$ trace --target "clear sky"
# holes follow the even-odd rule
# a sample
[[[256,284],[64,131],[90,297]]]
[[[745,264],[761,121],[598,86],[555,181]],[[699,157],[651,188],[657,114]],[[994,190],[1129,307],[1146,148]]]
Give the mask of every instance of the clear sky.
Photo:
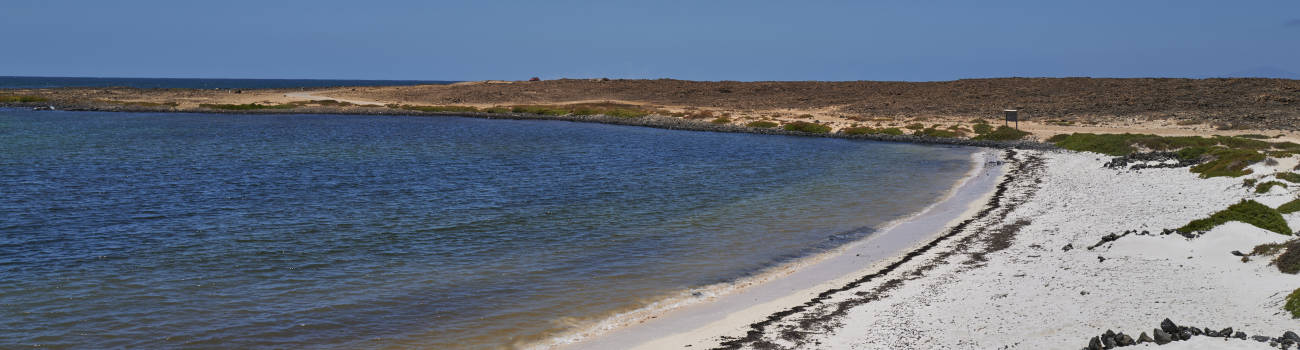
[[[73,0],[4,0],[0,9],[0,75],[261,78],[472,80],[576,77],[669,78],[700,80],[941,80],[1003,76],[1202,77],[1300,71],[1300,1],[712,1],[609,1],[223,0],[219,1]]]

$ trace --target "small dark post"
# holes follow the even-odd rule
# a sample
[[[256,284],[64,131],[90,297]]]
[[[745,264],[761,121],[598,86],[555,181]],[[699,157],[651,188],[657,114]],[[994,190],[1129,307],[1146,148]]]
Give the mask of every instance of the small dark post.
[[[1008,123],[1015,122],[1015,126],[1018,131],[1018,109],[1007,109],[1003,111],[1005,115],[1004,126],[1008,126]]]

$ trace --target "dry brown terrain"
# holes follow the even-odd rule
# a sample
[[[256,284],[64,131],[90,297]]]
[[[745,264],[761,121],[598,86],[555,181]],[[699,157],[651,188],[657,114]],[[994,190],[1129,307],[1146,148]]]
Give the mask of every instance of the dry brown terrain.
[[[1139,131],[1170,135],[1220,133],[1271,132],[1294,138],[1300,130],[1300,80],[1270,79],[1103,79],[1081,78],[1003,78],[931,82],[707,82],[668,80],[567,79],[533,82],[469,82],[446,85],[304,89],[232,90],[142,89],[119,88],[14,90],[0,91],[0,95],[32,95],[48,98],[51,105],[74,108],[136,110],[150,106],[178,110],[204,110],[198,104],[269,104],[328,99],[357,103],[478,107],[595,102],[623,103],[661,112],[712,112],[710,116],[726,116],[735,125],[764,119],[778,122],[813,121],[836,129],[856,125],[886,127],[918,123],[948,125],[966,123],[972,118],[1000,119],[1003,108],[1022,108],[1023,127],[1041,138],[1063,132],[1116,132]],[[311,105],[302,107],[304,111],[346,112],[365,107]]]

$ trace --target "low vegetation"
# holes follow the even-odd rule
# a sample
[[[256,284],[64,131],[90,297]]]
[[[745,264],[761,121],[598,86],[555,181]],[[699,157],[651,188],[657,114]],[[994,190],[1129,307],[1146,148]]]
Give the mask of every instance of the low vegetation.
[[[1276,209],[1279,213],[1284,214],[1288,214],[1296,212],[1300,212],[1300,199],[1296,199],[1289,202],[1285,203],[1281,205]]]
[[[656,113],[650,110],[646,110],[634,105],[606,102],[604,103],[586,103],[562,105],[527,105],[513,106],[510,112],[517,113],[523,113],[555,116],[570,115],[603,115],[615,117],[629,118],[642,117]]]
[[[903,135],[904,133],[900,128],[882,128],[860,127],[850,127],[839,130],[839,132],[848,135],[864,135],[873,134],[896,135]]]
[[[925,128],[926,129],[916,130],[912,135],[928,137],[945,138],[952,138],[960,136],[957,132],[948,130],[936,129],[935,127]]]
[[[1020,140],[1031,134],[1031,133],[1023,131],[1007,126],[1000,126],[992,131],[979,135],[971,139],[979,140],[1008,141]]]
[[[49,99],[37,96],[19,95],[9,95],[7,96],[0,96],[0,103],[21,103],[40,102],[44,102]]]
[[[488,113],[503,114],[508,113],[512,113],[512,112],[511,108],[506,107],[502,107],[496,106],[498,107],[491,107],[483,109],[482,111]]]
[[[786,123],[783,127],[785,130],[792,131],[823,134],[831,132],[831,127],[819,124],[809,122],[797,121]]]
[[[1295,274],[1300,273],[1300,240],[1293,240],[1283,244],[1285,249],[1284,251],[1273,260],[1273,263],[1281,272],[1289,274]]]
[[[1286,301],[1283,307],[1285,310],[1290,312],[1293,318],[1300,318],[1300,289],[1296,289],[1286,297]]]
[[[1223,176],[1236,177],[1253,173],[1246,166],[1265,160],[1267,156],[1263,152],[1293,152],[1300,151],[1300,144],[1289,142],[1280,142],[1274,143],[1253,139],[1223,136],[1203,137],[1195,136],[1167,137],[1145,134],[1100,134],[1077,133],[1066,135],[1057,135],[1047,140],[1064,149],[1101,153],[1114,156],[1122,156],[1141,151],[1174,151],[1183,160],[1205,160],[1202,164],[1192,167],[1191,171],[1198,173],[1204,178]]]
[[[1287,185],[1286,184],[1278,181],[1268,181],[1258,184],[1255,189],[1255,192],[1260,194],[1267,193],[1271,190],[1272,187],[1276,186],[1280,186],[1286,189]]]
[[[986,134],[993,131],[993,127],[989,124],[985,123],[977,123],[972,126],[972,130],[977,134]]]
[[[779,124],[775,122],[769,121],[754,121],[745,125],[753,128],[771,128],[779,126]]]
[[[925,128],[924,124],[918,123],[914,123],[906,126],[903,128],[914,130],[920,130],[925,129]]]
[[[129,106],[152,107],[177,107],[178,103],[174,102],[170,102],[160,103],[156,102],[136,101],[128,101],[106,100],[100,100],[101,102],[110,103]]]
[[[1288,172],[1283,172],[1275,175],[1278,179],[1287,181],[1293,183],[1300,183],[1300,173]]]
[[[284,104],[266,105],[254,103],[247,104],[200,104],[200,107],[224,110],[253,110],[276,109],[291,109],[299,106],[299,104]]]
[[[1241,135],[1237,135],[1236,137],[1246,138],[1253,139],[1268,139],[1272,137],[1260,134],[1243,134]]]
[[[449,105],[433,106],[403,105],[389,105],[389,107],[394,108],[435,113],[456,113],[479,112],[478,108],[471,106],[451,106]]]
[[[1260,228],[1286,235],[1293,233],[1279,211],[1252,200],[1244,200],[1221,211],[1213,214],[1208,218],[1193,220],[1186,225],[1177,229],[1177,231],[1185,233],[1206,231],[1230,221],[1237,221],[1253,225]]]
[[[711,121],[712,124],[728,124],[732,121],[729,118],[724,116],[725,117],[718,117]]]

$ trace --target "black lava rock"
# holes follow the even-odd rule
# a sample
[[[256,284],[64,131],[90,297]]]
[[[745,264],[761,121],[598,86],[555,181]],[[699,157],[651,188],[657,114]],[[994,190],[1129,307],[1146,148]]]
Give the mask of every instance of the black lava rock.
[[[1173,340],[1170,334],[1160,329],[1154,329],[1153,333],[1154,335],[1155,343],[1159,345],[1163,345],[1173,341]]]
[[[1141,332],[1137,341],[1137,343],[1147,343],[1155,341],[1146,333],[1144,332]]]
[[[1167,318],[1162,321],[1160,325],[1160,329],[1167,333],[1171,334],[1175,334],[1181,332],[1178,326],[1169,319]]]
[[[1300,342],[1300,335],[1298,335],[1294,332],[1290,331],[1286,331],[1281,338],[1284,339],[1288,339],[1293,341],[1294,342]]]
[[[1102,345],[1100,340],[1099,337],[1094,336],[1089,342],[1089,343],[1087,347],[1088,350],[1102,350]]]
[[[1249,338],[1258,342],[1267,342],[1272,339],[1271,338],[1266,336],[1257,335],[1251,337]]]
[[[1110,337],[1103,337],[1101,338],[1103,349],[1112,349],[1116,347],[1116,342],[1114,337]]]
[[[1202,333],[1201,329],[1194,327],[1190,327],[1185,330],[1189,332],[1194,336],[1198,336],[1202,335]]]
[[[1229,327],[1219,331],[1219,335],[1222,337],[1229,338],[1233,336],[1234,332],[1233,328]]]
[[[1121,333],[1117,337],[1117,346],[1129,346],[1136,345],[1136,342],[1131,336]]]
[[[1233,336],[1233,338],[1241,339],[1243,340],[1247,339],[1247,334],[1243,333],[1245,332],[1237,331]]]

